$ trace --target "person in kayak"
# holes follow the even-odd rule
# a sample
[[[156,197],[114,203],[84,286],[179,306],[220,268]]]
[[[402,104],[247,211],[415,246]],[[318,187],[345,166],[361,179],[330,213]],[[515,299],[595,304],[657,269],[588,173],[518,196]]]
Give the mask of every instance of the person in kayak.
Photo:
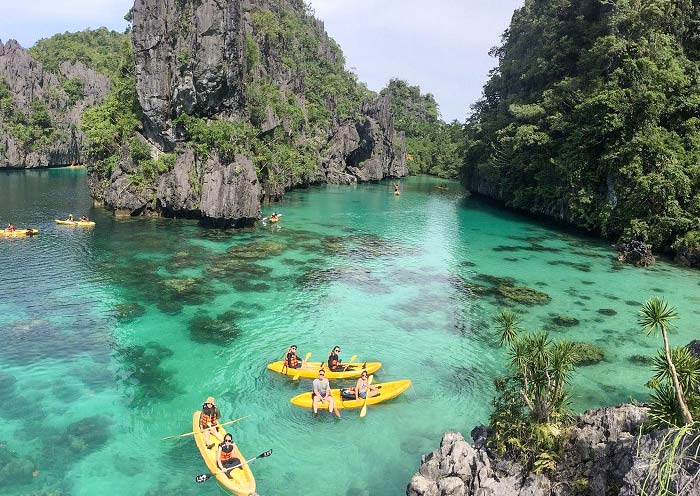
[[[394,189],[394,194],[396,195],[400,195],[400,191],[398,183],[394,183],[393,185]]]
[[[372,397],[378,395],[378,390],[376,386],[368,384],[368,374],[366,370],[363,370],[359,379],[358,380],[354,389],[355,399],[364,399],[368,397]],[[369,394],[367,393],[369,388]]]
[[[274,210],[270,217],[270,221],[273,222],[277,222],[281,216],[275,211]]]
[[[74,220],[75,222],[74,217],[72,213],[70,214],[69,215],[67,221],[70,222],[74,222]]]
[[[212,397],[208,397],[202,407],[202,412],[200,418],[200,429],[203,431],[205,439],[205,444],[207,445],[207,449],[211,449],[215,444],[210,444],[210,434],[213,434],[220,442],[224,441],[218,433],[218,428],[217,426],[220,413],[215,404],[215,399]]]
[[[232,478],[231,473],[234,468],[241,468],[241,460],[238,458],[233,456],[233,451],[235,444],[230,433],[227,433],[224,437],[222,442],[219,446],[217,456],[217,463],[221,471],[226,473],[227,477],[230,479]]]
[[[341,350],[339,346],[335,346],[328,356],[328,366],[331,371],[338,371],[343,369],[341,361],[339,357]]]
[[[78,219],[82,222],[89,222],[89,218],[85,215],[83,215]]]
[[[9,223],[5,230],[8,232],[15,232],[15,226],[11,223]]]
[[[297,345],[293,345],[289,347],[285,358],[284,365],[289,368],[295,369],[302,368],[302,361],[297,355]]]
[[[329,381],[325,377],[325,371],[320,369],[318,379],[314,379],[313,384],[312,396],[313,400],[313,410],[314,416],[317,416],[319,404],[323,404],[328,403],[328,411],[331,413],[335,412],[336,416],[340,417],[340,413],[336,410]]]

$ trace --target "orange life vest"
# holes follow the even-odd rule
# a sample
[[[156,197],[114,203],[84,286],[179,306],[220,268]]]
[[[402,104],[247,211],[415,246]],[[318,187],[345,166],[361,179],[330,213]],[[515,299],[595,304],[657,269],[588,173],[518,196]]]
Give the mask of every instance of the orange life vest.
[[[233,444],[227,447],[224,443],[220,444],[221,447],[220,460],[222,463],[230,460],[233,458]]]
[[[296,368],[299,362],[298,363],[298,358],[296,354],[292,353],[287,355],[287,366],[291,368]]]
[[[203,405],[200,423],[203,428],[211,424],[212,426],[217,424],[218,415],[218,411],[215,405],[211,408],[207,408],[206,405]]]

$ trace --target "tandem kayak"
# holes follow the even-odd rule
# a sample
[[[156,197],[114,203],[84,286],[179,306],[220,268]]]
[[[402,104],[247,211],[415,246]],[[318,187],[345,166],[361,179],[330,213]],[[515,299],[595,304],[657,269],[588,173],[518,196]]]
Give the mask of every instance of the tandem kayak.
[[[55,219],[56,224],[65,225],[77,226],[86,227],[92,227],[96,225],[97,224],[93,221],[71,221]]]
[[[15,237],[32,236],[38,234],[38,229],[17,229],[14,231],[0,230],[0,236],[9,237]]]
[[[392,399],[396,397],[408,389],[411,385],[411,380],[400,380],[390,382],[373,384],[378,390],[378,395],[367,398],[367,405],[374,405]],[[332,389],[332,393],[337,409],[345,409],[360,408],[364,405],[365,400],[361,398],[359,399],[343,400],[341,396],[341,389]],[[304,408],[311,408],[313,403],[310,391],[296,396],[290,400],[293,405]]]
[[[216,478],[221,485],[237,496],[248,496],[256,492],[256,484],[253,474],[248,464],[242,466],[231,471],[232,479],[223,473],[218,473],[220,470],[217,463],[218,446],[219,444],[217,439],[210,435],[210,442],[215,445],[210,449],[207,449],[205,442],[204,434],[200,431],[199,420],[200,422],[201,410],[193,413],[193,431],[195,431],[195,441],[210,473],[217,473]],[[245,459],[239,450],[237,445],[234,445],[233,452],[233,457],[240,459],[243,464]],[[222,427],[218,427],[218,434],[223,438],[227,431]]]
[[[348,366],[347,371],[330,371],[324,361],[324,369],[326,373],[326,378],[331,379],[343,379],[358,378],[365,369],[369,374],[373,374],[381,368],[382,362],[368,362],[364,363],[358,362],[354,362]],[[307,362],[303,369],[297,369],[286,367],[283,361],[276,361],[267,365],[268,369],[277,373],[290,376],[294,376],[299,372],[299,377],[316,379],[321,368],[322,362]]]

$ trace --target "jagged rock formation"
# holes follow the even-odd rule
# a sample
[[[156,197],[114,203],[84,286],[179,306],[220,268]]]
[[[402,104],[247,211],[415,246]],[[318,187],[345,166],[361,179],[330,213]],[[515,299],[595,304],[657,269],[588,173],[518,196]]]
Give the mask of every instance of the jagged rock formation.
[[[326,94],[324,72],[333,71],[356,87],[360,87],[342,68],[342,53],[324,30],[323,23],[311,17],[300,0],[229,0],[223,1],[135,0],[132,31],[138,101],[143,115],[137,138],[149,144],[153,160],[163,153],[176,153],[175,166],[159,172],[155,182],[134,181],[140,167],[131,160],[129,148],[122,149],[117,165],[105,177],[93,172],[91,182],[94,197],[119,213],[199,217],[218,225],[246,225],[259,217],[259,200],[279,198],[288,188],[319,182],[352,183],[407,175],[403,135],[394,131],[389,99],[374,97],[350,112],[338,103],[349,95]],[[216,135],[220,143],[198,142],[195,133],[182,120],[183,115],[196,120],[200,128],[225,123],[234,127]],[[231,144],[224,135],[234,128],[247,136],[231,150],[221,151]],[[296,60],[301,37],[314,52]],[[304,157],[288,158],[303,149]],[[298,161],[305,163],[302,173],[297,170]]]
[[[32,168],[79,163],[84,160],[83,136],[79,126],[81,113],[108,94],[110,89],[109,78],[94,71],[79,62],[65,62],[60,65],[57,74],[46,71],[16,40],[9,40],[6,44],[0,43],[0,94],[4,91],[4,101],[0,115],[0,167]],[[62,83],[67,80],[80,83],[81,95],[74,101],[66,92]]]
[[[655,262],[655,258],[650,247],[643,242],[638,240],[633,240],[628,243],[621,243],[616,246],[616,248],[619,253],[618,260],[623,262],[632,264],[641,267],[647,267],[653,265]]]
[[[656,431],[639,436],[641,425],[647,416],[644,408],[628,404],[585,412],[579,416],[575,425],[571,428],[563,456],[554,472],[546,475],[527,472],[518,464],[494,457],[485,446],[484,430],[475,430],[471,433],[476,442],[472,446],[459,433],[449,432],[444,435],[439,449],[423,457],[419,472],[415,474],[407,488],[406,496],[554,496],[585,495],[602,496],[613,495],[628,496],[659,493],[659,483],[654,465],[649,476],[651,455],[659,449],[666,431]],[[670,494],[691,496],[700,494],[699,459],[692,456],[679,460],[669,486]],[[686,436],[683,442],[686,446],[698,442],[698,433]]]

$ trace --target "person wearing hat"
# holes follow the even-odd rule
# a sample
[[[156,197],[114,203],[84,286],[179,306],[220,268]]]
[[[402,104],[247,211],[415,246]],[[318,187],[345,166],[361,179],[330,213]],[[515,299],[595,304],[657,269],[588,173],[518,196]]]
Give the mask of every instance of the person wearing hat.
[[[212,397],[208,397],[202,406],[202,412],[200,418],[200,428],[204,432],[205,444],[207,445],[207,449],[211,449],[214,447],[214,443],[210,443],[210,434],[213,434],[217,438],[220,443],[223,442],[223,438],[219,435],[217,426],[220,413],[215,404],[215,399]]]
[[[74,222],[74,217],[72,213],[70,214],[69,215],[67,221],[70,222]]]

